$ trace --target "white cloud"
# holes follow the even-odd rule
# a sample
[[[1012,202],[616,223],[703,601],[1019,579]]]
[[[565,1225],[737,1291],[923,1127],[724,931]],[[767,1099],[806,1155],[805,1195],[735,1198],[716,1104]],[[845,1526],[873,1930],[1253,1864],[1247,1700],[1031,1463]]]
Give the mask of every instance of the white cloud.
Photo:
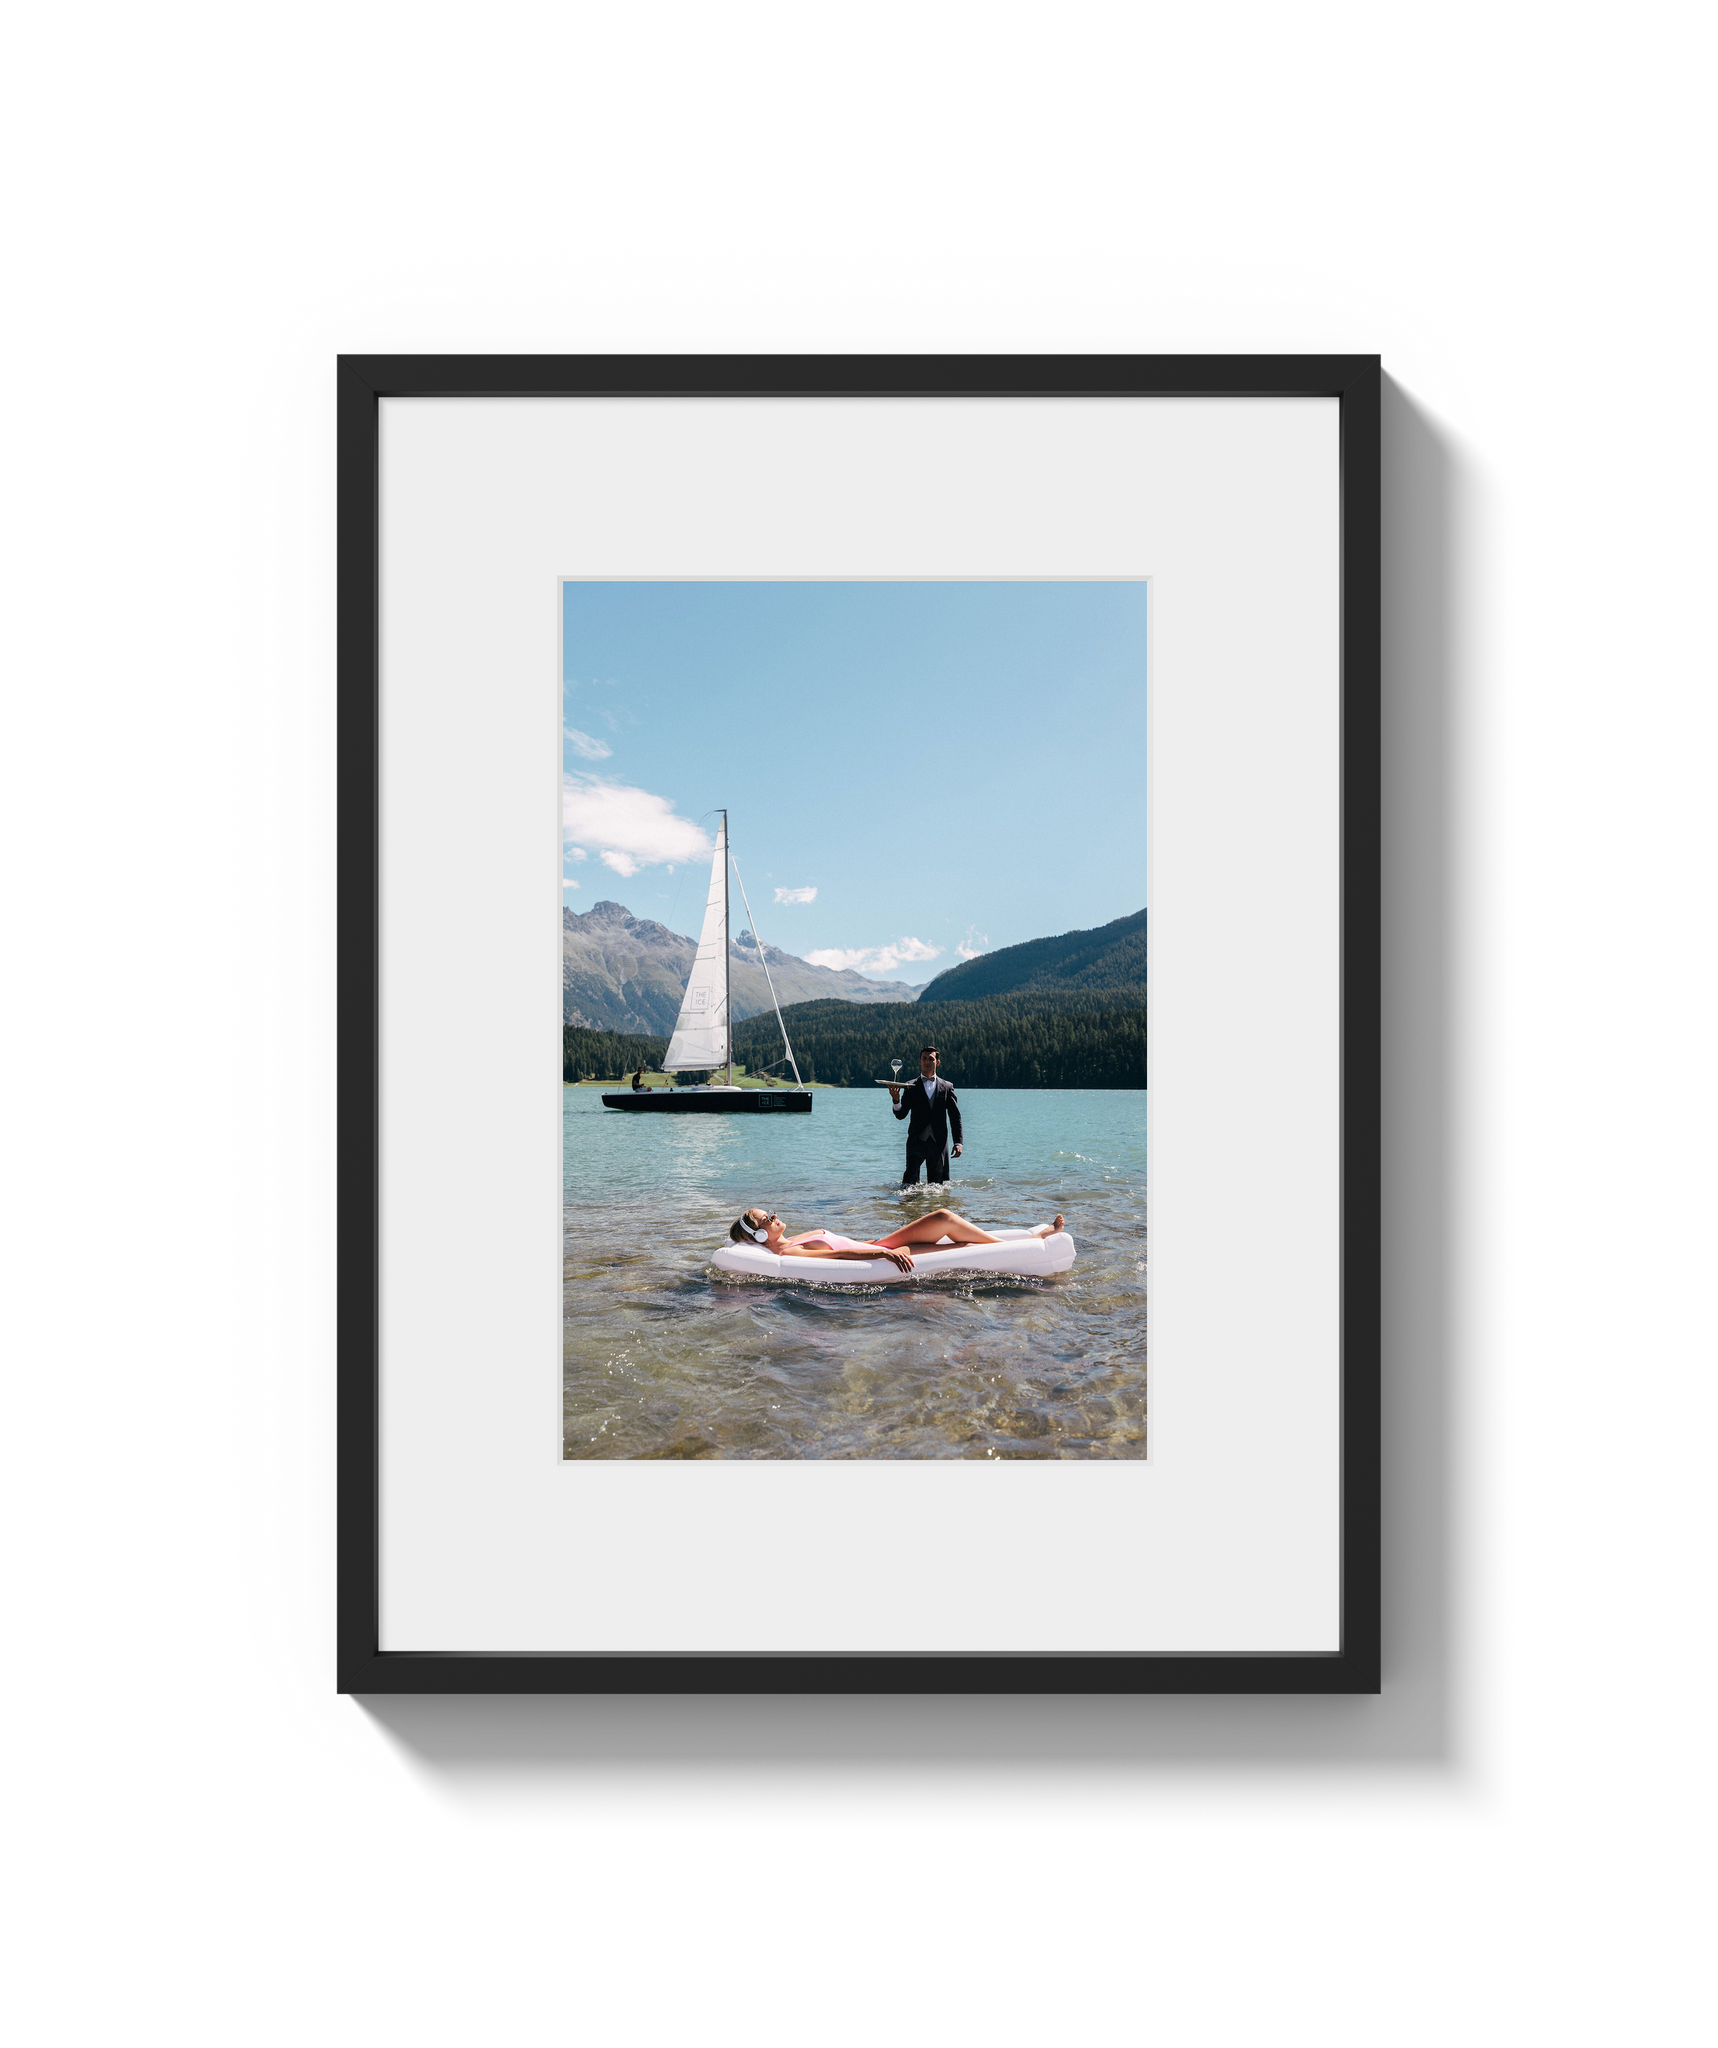
[[[963,961],[979,957],[990,949],[991,943],[988,935],[979,934],[975,925],[969,925],[965,939],[957,945],[956,952]]]
[[[779,904],[806,904],[815,900],[818,892],[816,885],[794,888],[777,887],[774,892],[775,901]]]
[[[563,878],[563,888],[568,889],[577,889],[582,885],[575,879],[567,878]]]
[[[891,976],[903,963],[927,961],[936,958],[943,949],[912,937],[905,937],[890,944],[873,948],[829,948],[812,951],[805,956],[810,963],[839,971],[853,969],[866,976]]]
[[[602,863],[619,876],[630,877],[647,867],[692,860],[710,852],[712,843],[700,826],[675,814],[670,800],[644,790],[592,775],[567,773],[563,777],[563,832],[572,858],[585,859],[587,849],[595,850]]]
[[[589,858],[586,848],[570,844],[565,847],[566,855],[572,859],[582,862]]]
[[[570,726],[563,726],[563,738],[578,755],[586,759],[597,760],[609,758],[613,749],[604,742]]]

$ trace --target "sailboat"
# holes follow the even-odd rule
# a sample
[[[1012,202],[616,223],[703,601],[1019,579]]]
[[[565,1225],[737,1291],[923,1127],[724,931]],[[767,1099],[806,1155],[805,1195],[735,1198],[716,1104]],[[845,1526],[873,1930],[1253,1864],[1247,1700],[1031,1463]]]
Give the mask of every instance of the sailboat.
[[[668,1071],[710,1071],[725,1066],[728,1080],[721,1084],[605,1092],[601,1098],[606,1108],[637,1112],[722,1113],[810,1113],[814,1098],[800,1081],[763,950],[741,878],[741,894],[763,965],[795,1084],[792,1089],[745,1089],[732,1082],[728,871],[730,864],[727,811],[721,811],[701,935],[663,1067]]]

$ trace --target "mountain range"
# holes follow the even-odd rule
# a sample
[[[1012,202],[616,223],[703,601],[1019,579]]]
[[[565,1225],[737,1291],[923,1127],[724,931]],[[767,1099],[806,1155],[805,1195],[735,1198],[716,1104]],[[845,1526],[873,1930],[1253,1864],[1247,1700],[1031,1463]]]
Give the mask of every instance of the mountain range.
[[[919,991],[917,1000],[928,1003],[973,1000],[1011,994],[1049,991],[1143,989],[1147,982],[1147,911],[1142,910],[1102,926],[1024,942],[976,957],[939,974]]]
[[[695,941],[654,921],[636,918],[622,905],[604,899],[582,914],[563,906],[563,1024],[664,1036],[672,1031],[697,948]],[[913,1002],[919,992],[907,983],[870,981],[856,972],[816,966],[771,946],[761,948],[780,1004],[832,998],[854,1003]],[[757,940],[745,930],[730,941],[731,1013],[736,1021],[770,1010],[771,1000]]]
[[[833,999],[851,1003],[954,1002],[1050,991],[1128,992],[1141,1001],[1147,980],[1147,913],[1143,910],[1102,926],[1024,942],[958,964],[919,988],[814,965],[771,945],[761,949],[782,1006]],[[563,907],[563,1023],[588,1028],[664,1036],[672,1031],[696,950],[696,941],[652,920],[638,919],[619,903],[603,900],[582,915]],[[731,1003],[736,1024],[772,1007],[757,941],[749,931],[741,931],[730,944]]]

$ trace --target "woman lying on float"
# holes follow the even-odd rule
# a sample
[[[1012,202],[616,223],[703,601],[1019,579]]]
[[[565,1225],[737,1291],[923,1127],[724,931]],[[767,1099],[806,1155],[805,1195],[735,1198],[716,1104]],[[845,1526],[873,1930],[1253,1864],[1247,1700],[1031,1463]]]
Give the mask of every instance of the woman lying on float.
[[[1053,1221],[1026,1232],[1012,1232],[1006,1239],[985,1232],[948,1209],[938,1209],[875,1241],[859,1241],[822,1229],[789,1236],[776,1213],[760,1207],[749,1209],[729,1228],[730,1241],[748,1248],[755,1245],[775,1256],[860,1261],[886,1259],[903,1272],[910,1272],[914,1265],[908,1246],[930,1251],[946,1240],[945,1250],[967,1245],[995,1245],[1027,1238],[1047,1238],[1062,1230],[1064,1217],[1058,1212]]]

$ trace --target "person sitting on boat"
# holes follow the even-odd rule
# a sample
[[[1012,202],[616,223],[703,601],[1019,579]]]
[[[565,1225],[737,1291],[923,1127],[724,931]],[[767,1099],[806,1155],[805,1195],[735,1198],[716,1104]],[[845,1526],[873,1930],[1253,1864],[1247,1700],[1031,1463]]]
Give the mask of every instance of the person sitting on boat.
[[[643,1077],[645,1068],[641,1065],[632,1078],[631,1086],[632,1092],[647,1092]]]
[[[935,1248],[944,1236],[955,1246],[1000,1243],[999,1239],[947,1209],[938,1209],[875,1241],[859,1241],[822,1229],[789,1236],[776,1213],[760,1207],[747,1210],[730,1228],[730,1241],[747,1246],[756,1245],[778,1256],[864,1260],[885,1258],[902,1271],[911,1271],[914,1263],[907,1247],[914,1246],[924,1252]],[[1051,1223],[1035,1227],[1028,1235],[1042,1239],[1062,1230],[1064,1218],[1059,1212]]]

